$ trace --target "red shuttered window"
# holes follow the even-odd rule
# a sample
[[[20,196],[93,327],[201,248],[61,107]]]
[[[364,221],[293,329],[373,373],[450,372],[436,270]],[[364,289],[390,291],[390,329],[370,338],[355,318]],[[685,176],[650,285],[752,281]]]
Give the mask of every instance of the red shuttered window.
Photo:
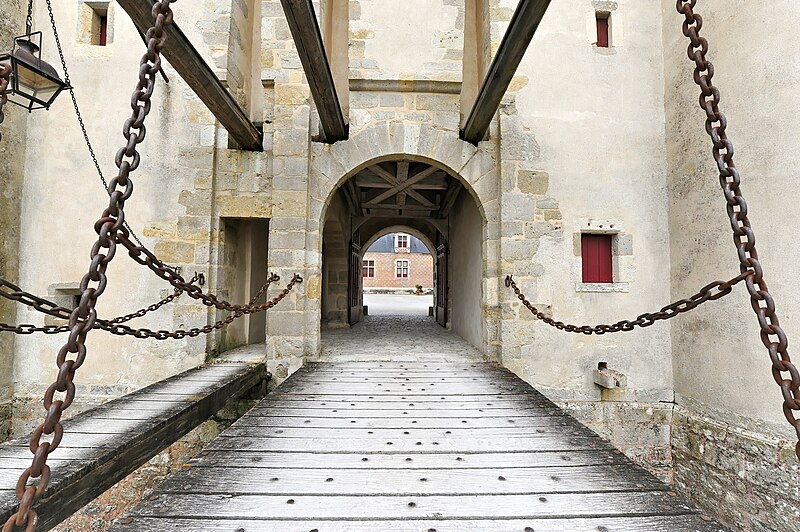
[[[612,236],[599,234],[581,234],[581,241],[582,269],[582,281],[585,283],[613,283],[612,253]]]
[[[596,43],[597,47],[609,47],[609,18],[608,14],[600,13],[596,13],[597,35],[597,41]]]

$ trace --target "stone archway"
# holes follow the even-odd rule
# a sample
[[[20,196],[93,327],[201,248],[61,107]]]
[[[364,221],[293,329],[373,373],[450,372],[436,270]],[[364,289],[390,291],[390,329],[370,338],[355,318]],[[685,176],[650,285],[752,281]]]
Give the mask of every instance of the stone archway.
[[[456,181],[465,191],[459,208],[469,205],[474,218],[469,229],[473,244],[468,259],[457,261],[457,268],[471,263],[469,290],[459,294],[468,293],[473,300],[468,319],[453,320],[448,326],[460,334],[466,329],[477,331],[469,340],[491,358],[496,357],[496,340],[489,336],[497,330],[495,314],[487,310],[497,305],[498,290],[493,287],[497,282],[499,237],[499,175],[493,155],[489,151],[474,148],[438,132],[433,132],[434,143],[423,142],[418,130],[398,124],[383,124],[357,132],[349,141],[323,147],[314,146],[316,152],[312,158],[309,179],[311,223],[320,220],[315,232],[309,226],[309,263],[318,267],[319,299],[307,302],[309,306],[316,305],[321,323],[331,316],[331,308],[323,301],[326,296],[331,297],[330,284],[333,279],[348,278],[344,271],[346,261],[344,250],[354,245],[361,251],[361,244],[368,244],[367,239],[350,242],[355,224],[344,215],[348,201],[342,191],[348,181],[371,166],[378,164],[390,165],[399,161],[436,167]],[[451,219],[433,220],[430,225],[436,229],[432,234],[425,233],[431,252],[442,242],[450,239]],[[377,230],[373,227],[361,234],[375,235],[397,225],[408,226],[408,222],[391,219]],[[456,234],[465,234],[468,229],[455,223]],[[332,273],[329,267],[332,260],[337,260],[339,270]],[[335,245],[340,251],[338,259],[328,253]],[[339,225],[338,244],[330,240]],[[341,308],[337,310],[340,325],[344,313]],[[340,300],[344,297],[340,291],[337,296]],[[382,143],[385,151],[379,155]],[[451,302],[458,308],[457,300]]]

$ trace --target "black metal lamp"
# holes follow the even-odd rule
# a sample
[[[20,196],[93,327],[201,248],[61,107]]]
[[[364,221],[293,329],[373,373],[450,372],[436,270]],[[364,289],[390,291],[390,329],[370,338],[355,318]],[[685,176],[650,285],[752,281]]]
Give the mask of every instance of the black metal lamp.
[[[65,89],[70,88],[68,84],[61,80],[56,71],[51,65],[41,59],[41,50],[42,32],[29,33],[16,38],[11,52],[0,53],[0,62],[10,65],[12,70],[10,82],[7,90],[8,100],[31,111],[37,109],[48,109],[58,95]]]

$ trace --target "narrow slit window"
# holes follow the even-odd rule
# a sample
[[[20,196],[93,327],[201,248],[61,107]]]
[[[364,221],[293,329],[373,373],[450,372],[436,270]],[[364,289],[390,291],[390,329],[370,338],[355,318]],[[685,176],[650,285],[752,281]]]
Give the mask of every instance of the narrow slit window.
[[[110,2],[104,1],[84,1],[79,3],[80,8],[79,15],[79,41],[96,46],[101,46],[105,47],[113,42],[113,15]]]
[[[581,241],[582,269],[582,281],[585,283],[613,283],[612,239],[612,235],[594,234],[581,234]]]
[[[601,13],[597,12],[596,17],[597,37],[596,46],[599,47],[608,48],[610,39],[610,18],[608,13]]]

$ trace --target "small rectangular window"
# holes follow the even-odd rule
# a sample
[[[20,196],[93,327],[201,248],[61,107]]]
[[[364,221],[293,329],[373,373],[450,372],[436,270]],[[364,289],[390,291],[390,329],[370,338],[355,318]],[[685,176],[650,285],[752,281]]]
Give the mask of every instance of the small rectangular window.
[[[610,18],[608,13],[596,13],[597,36],[596,47],[609,47],[609,26]]]
[[[408,235],[401,234],[397,234],[396,237],[396,246],[394,246],[398,249],[402,249],[407,250],[408,248]]]
[[[375,278],[375,261],[370,259],[366,259],[368,260],[363,260],[362,265],[362,276],[365,278]]]
[[[396,278],[409,278],[409,260],[396,260]]]
[[[581,234],[581,241],[582,269],[582,281],[585,283],[613,283],[612,243],[612,235],[596,234]]]

